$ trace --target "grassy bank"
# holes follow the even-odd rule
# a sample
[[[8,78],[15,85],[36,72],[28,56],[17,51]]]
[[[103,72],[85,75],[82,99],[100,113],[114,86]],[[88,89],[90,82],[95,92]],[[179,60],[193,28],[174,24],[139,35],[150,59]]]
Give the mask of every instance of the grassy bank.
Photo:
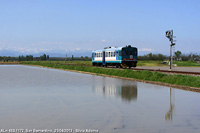
[[[63,69],[74,70],[88,72],[99,74],[103,74],[113,76],[123,77],[137,79],[149,81],[155,81],[159,82],[172,84],[177,85],[181,85],[185,86],[196,87],[200,88],[200,77],[191,76],[185,75],[169,75],[157,72],[143,71],[134,71],[127,69],[108,69],[100,67],[80,66],[70,65],[66,65],[58,63],[45,61],[35,61],[29,62],[25,61],[27,62],[22,62],[22,64],[33,65],[38,65],[46,67],[56,68]]]
[[[0,62],[0,65],[10,65],[21,64],[21,62]]]

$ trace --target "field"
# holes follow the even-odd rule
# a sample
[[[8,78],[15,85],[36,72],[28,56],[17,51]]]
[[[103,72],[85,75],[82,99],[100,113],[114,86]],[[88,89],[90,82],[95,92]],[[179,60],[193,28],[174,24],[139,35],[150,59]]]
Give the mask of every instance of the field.
[[[138,66],[167,66],[167,64],[163,64],[163,61],[153,61],[149,60],[151,61],[147,60],[149,61],[138,61],[137,67]]]
[[[92,62],[90,61],[48,61],[49,63],[58,64],[64,64],[73,65],[77,65],[92,66]],[[160,67],[164,66],[168,66],[168,64],[164,64],[163,61],[145,60],[147,61],[138,61],[137,66],[160,66]],[[200,63],[198,63],[194,61],[174,61],[173,64],[177,64],[175,65],[182,67],[180,66],[193,67],[200,67]],[[0,64],[19,64],[22,62],[17,62],[18,61],[14,62],[0,62]]]
[[[150,60],[146,61],[138,61],[137,67],[138,66],[160,66],[160,67],[164,66],[168,66],[168,64],[164,64],[163,61],[155,61]],[[66,64],[77,65],[92,66],[92,62],[90,61],[50,61],[48,62],[52,63]],[[200,67],[200,63],[198,63],[194,61],[176,61],[174,62],[173,63],[173,64],[177,64],[177,66],[181,66],[194,67]]]
[[[176,66],[184,66],[191,67],[189,66],[196,67],[200,67],[200,63],[198,63],[194,61],[176,61],[173,63],[178,65]]]
[[[185,75],[169,75],[157,72],[143,71],[134,71],[127,69],[109,69],[101,67],[94,67],[90,64],[92,63],[87,61],[85,62],[72,62],[68,62],[46,61],[24,61],[26,62],[22,62],[22,64],[31,65],[37,65],[41,66],[54,68],[71,70],[87,72],[98,74],[103,74],[113,76],[129,78],[138,79],[140,80],[153,81],[164,83],[167,83],[177,85],[188,86],[192,87],[196,87],[200,88],[200,77],[191,76]],[[154,64],[156,63],[149,62],[149,64]]]
[[[147,60],[149,61],[138,61],[138,65],[136,66],[168,66],[168,63],[166,64],[163,63],[163,61],[155,61],[149,60],[151,61]],[[193,67],[200,67],[200,63],[194,62],[196,61],[174,61],[173,64],[175,64],[180,67],[182,66]]]

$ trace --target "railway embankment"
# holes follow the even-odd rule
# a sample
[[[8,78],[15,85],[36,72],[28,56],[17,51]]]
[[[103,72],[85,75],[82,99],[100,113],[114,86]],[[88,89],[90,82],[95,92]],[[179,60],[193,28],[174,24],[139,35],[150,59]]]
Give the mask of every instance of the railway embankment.
[[[111,77],[120,78],[142,82],[150,83],[168,86],[179,88],[192,91],[200,92],[200,76],[181,75],[177,74],[175,75],[171,75],[163,73],[157,72],[151,72],[146,70],[144,71],[135,71],[128,69],[108,69],[100,67],[84,66],[68,65],[57,63],[54,62],[54,63],[46,61],[31,61],[29,62],[22,62],[22,64],[27,65],[35,65],[45,67],[60,69],[69,71],[73,71],[78,72],[91,74],[98,75],[107,76]]]

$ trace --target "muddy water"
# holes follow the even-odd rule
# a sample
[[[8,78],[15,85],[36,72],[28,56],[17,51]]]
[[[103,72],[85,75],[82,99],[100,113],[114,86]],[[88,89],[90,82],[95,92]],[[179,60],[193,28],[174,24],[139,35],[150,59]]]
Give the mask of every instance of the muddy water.
[[[0,130],[16,129],[31,130],[46,130],[58,132],[56,129],[65,129],[64,132],[71,131],[75,132],[90,131],[96,132],[97,130],[101,133],[113,133],[117,132],[130,133],[153,133],[158,132],[171,133],[175,133],[179,132],[184,133],[193,132],[191,133],[200,132],[200,94],[198,93],[192,92],[161,86],[112,78],[64,71],[37,67],[23,66],[21,65],[9,66],[4,65],[0,67]]]

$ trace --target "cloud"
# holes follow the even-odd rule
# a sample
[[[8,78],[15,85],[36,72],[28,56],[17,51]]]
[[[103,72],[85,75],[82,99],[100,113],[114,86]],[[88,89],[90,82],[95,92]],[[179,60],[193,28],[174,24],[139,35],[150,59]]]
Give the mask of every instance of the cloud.
[[[138,49],[138,51],[143,52],[151,52],[155,50],[148,48],[144,48],[142,49]]]
[[[5,47],[9,45],[9,42],[6,40],[2,40],[4,41],[0,41],[0,47]]]
[[[109,42],[106,40],[101,40],[101,42]]]
[[[49,52],[53,51],[53,49],[49,49],[35,48],[27,48],[29,49],[23,48],[16,48],[12,51],[20,52],[26,54],[38,53]]]

